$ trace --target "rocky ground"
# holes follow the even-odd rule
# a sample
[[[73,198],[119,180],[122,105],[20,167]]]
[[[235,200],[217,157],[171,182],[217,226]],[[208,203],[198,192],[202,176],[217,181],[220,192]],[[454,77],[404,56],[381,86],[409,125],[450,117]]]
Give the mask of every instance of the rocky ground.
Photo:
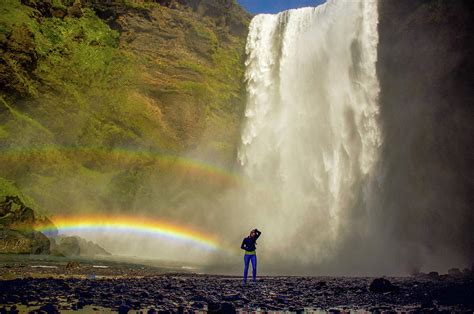
[[[269,311],[315,312],[319,310],[332,312],[354,310],[375,312],[410,311],[418,312],[441,311],[472,312],[474,308],[474,280],[472,276],[463,274],[440,276],[436,274],[412,277],[378,279],[370,278],[320,277],[260,277],[257,283],[242,286],[241,277],[210,275],[201,275],[190,273],[165,273],[171,269],[117,263],[105,265],[71,262],[64,264],[29,263],[0,263],[0,313],[34,311],[52,313],[78,310],[97,311],[118,311],[123,313],[139,311],[151,313],[163,311],[172,312],[205,311],[227,313],[258,310]]]

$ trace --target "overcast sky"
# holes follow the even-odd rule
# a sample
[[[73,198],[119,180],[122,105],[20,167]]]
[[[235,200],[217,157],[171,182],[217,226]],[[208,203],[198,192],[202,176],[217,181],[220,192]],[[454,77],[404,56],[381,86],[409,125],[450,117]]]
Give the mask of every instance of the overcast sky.
[[[325,0],[237,0],[246,10],[253,14],[264,13],[277,13],[288,9],[312,6],[316,6],[320,4],[325,2]]]

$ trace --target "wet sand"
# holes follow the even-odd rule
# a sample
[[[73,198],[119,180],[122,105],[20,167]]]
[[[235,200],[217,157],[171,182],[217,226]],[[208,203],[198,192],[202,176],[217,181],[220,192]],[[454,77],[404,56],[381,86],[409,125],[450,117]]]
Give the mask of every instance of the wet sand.
[[[257,311],[326,312],[351,311],[386,312],[414,312],[445,311],[474,312],[474,280],[472,276],[452,276],[387,278],[394,286],[391,291],[376,293],[368,289],[374,278],[321,277],[259,277],[257,283],[243,286],[240,276],[201,275],[190,272],[176,272],[181,268],[177,265],[157,267],[116,262],[102,263],[95,261],[83,262],[78,265],[73,263],[66,269],[67,261],[30,260],[27,262],[11,259],[5,262],[0,260],[0,313],[15,311],[25,312],[38,311],[49,313],[75,311],[79,310],[89,312],[160,312],[191,312],[202,311],[226,313]]]

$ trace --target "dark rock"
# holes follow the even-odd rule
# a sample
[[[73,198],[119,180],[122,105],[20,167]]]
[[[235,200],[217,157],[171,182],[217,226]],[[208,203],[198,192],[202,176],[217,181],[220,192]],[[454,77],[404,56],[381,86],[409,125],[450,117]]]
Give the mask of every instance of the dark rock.
[[[399,288],[394,285],[388,280],[384,278],[377,278],[372,281],[372,282],[369,287],[369,291],[373,292],[374,293],[382,293],[395,291]]]
[[[451,276],[461,276],[462,274],[459,268],[452,268],[448,270],[448,274]]]
[[[139,300],[133,299],[129,299],[131,300],[127,300],[126,303],[128,305],[132,308],[133,308],[137,309],[141,307],[141,302]]]
[[[318,288],[327,287],[327,283],[324,281],[318,281],[316,285]]]
[[[38,1],[34,0],[21,0],[21,3],[26,6],[28,6],[35,9],[40,12],[42,16],[50,16],[50,11],[52,7],[52,3],[51,0]]]
[[[217,302],[208,302],[208,312],[211,313],[218,313],[221,309],[221,304]]]
[[[200,309],[199,310],[204,308],[205,306],[206,305],[202,302],[191,302],[191,306],[196,309]]]
[[[51,14],[53,17],[62,19],[63,18],[66,16],[67,12],[65,9],[61,8],[52,8],[51,10]]]
[[[18,310],[16,305],[14,305],[10,307],[9,314],[18,314],[19,312],[19,310]]]
[[[232,303],[228,302],[224,302],[222,303],[221,304],[221,312],[224,313],[230,313],[228,314],[236,313],[236,309],[234,305]]]
[[[119,306],[118,309],[118,313],[123,314],[125,314],[129,312],[130,311],[130,307],[124,304],[123,304]]]
[[[39,308],[40,311],[43,311],[49,314],[53,314],[60,313],[57,306],[51,303],[47,303]]]
[[[223,300],[226,301],[236,301],[240,299],[241,297],[239,293],[234,293],[232,294],[227,294],[222,297]]]
[[[432,301],[433,300],[428,300],[430,301],[426,301],[421,304],[421,308],[423,309],[427,309],[435,307],[434,306],[434,305]]]
[[[76,18],[79,18],[83,16],[82,8],[80,0],[75,0],[72,6],[67,9],[68,15],[68,16]]]
[[[83,309],[85,305],[87,305],[84,299],[83,298],[79,298],[78,303],[77,301],[76,308],[79,309]]]
[[[79,262],[75,261],[69,261],[66,266],[66,269],[71,269],[80,268],[80,266]]]
[[[189,300],[197,302],[208,302],[208,298],[206,296],[200,295],[195,295]]]

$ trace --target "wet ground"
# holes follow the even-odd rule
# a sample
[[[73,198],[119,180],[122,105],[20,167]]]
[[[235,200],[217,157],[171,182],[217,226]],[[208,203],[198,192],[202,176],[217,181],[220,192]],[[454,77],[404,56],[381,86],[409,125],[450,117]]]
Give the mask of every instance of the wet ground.
[[[264,312],[268,311],[315,312],[322,311],[335,312],[339,311],[400,312],[422,312],[439,311],[474,312],[474,280],[472,276],[435,276],[387,278],[392,285],[384,286],[377,293],[368,289],[375,278],[313,277],[260,277],[257,283],[243,286],[240,277],[209,275],[201,275],[190,273],[168,273],[173,270],[171,266],[163,268],[119,263],[100,264],[96,261],[88,263],[69,263],[68,269],[63,262],[40,262],[20,263],[16,261],[0,263],[0,313],[14,311],[27,312],[40,310],[47,313],[66,312],[79,310],[90,312],[154,312],[191,312],[202,311],[226,313],[256,311]]]

